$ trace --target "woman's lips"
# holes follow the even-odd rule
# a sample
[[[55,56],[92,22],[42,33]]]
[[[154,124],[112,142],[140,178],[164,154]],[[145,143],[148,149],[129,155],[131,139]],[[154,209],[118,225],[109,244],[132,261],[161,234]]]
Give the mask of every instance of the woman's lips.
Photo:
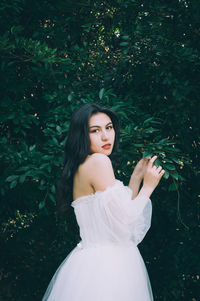
[[[111,148],[111,144],[107,144],[101,147],[105,149],[110,149]]]

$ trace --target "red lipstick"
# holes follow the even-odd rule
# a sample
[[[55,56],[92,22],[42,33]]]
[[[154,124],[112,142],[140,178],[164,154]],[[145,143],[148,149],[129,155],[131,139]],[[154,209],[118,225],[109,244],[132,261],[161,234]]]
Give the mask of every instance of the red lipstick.
[[[106,150],[111,148],[111,144],[104,144],[106,145],[102,146],[102,148],[106,149]]]

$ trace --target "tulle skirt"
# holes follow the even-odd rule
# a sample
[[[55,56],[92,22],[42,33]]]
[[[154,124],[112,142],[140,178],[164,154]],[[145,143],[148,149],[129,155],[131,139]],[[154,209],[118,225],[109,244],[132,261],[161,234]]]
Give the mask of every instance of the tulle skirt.
[[[80,242],[68,255],[56,271],[47,289],[42,301],[126,301],[152,301],[153,297],[149,280],[145,265],[138,249],[136,245],[132,244],[128,246],[120,245],[117,246],[112,244],[86,247],[82,247]]]

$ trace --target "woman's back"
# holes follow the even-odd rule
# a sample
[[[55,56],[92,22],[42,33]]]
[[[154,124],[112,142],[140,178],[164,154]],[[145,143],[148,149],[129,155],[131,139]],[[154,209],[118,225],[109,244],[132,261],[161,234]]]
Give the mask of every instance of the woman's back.
[[[91,167],[91,156],[89,155],[83,163],[79,165],[79,166],[74,176],[73,181],[73,201],[81,196],[88,195],[95,192],[93,188],[90,184],[89,179],[89,171]]]
[[[88,156],[84,162],[79,166],[74,176],[73,185],[73,198],[74,200],[82,196],[88,195],[100,190],[102,191],[106,189],[106,187],[115,183],[115,178],[111,162],[109,158],[105,154],[95,153]]]

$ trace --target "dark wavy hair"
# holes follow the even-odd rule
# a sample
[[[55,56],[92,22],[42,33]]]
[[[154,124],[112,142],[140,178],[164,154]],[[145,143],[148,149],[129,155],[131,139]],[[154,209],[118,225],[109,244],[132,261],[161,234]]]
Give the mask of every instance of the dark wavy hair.
[[[94,103],[87,103],[78,108],[72,115],[70,125],[66,142],[64,148],[64,153],[63,172],[60,180],[58,184],[57,195],[57,208],[59,213],[67,214],[68,210],[71,206],[71,202],[73,201],[73,181],[74,175],[77,170],[79,165],[84,162],[90,152],[89,125],[89,120],[92,115],[99,113],[104,113],[109,116],[113,124],[115,132],[115,139],[113,148],[112,152],[110,156],[112,158],[116,155],[118,148],[120,132],[118,118],[116,113],[110,109]]]

